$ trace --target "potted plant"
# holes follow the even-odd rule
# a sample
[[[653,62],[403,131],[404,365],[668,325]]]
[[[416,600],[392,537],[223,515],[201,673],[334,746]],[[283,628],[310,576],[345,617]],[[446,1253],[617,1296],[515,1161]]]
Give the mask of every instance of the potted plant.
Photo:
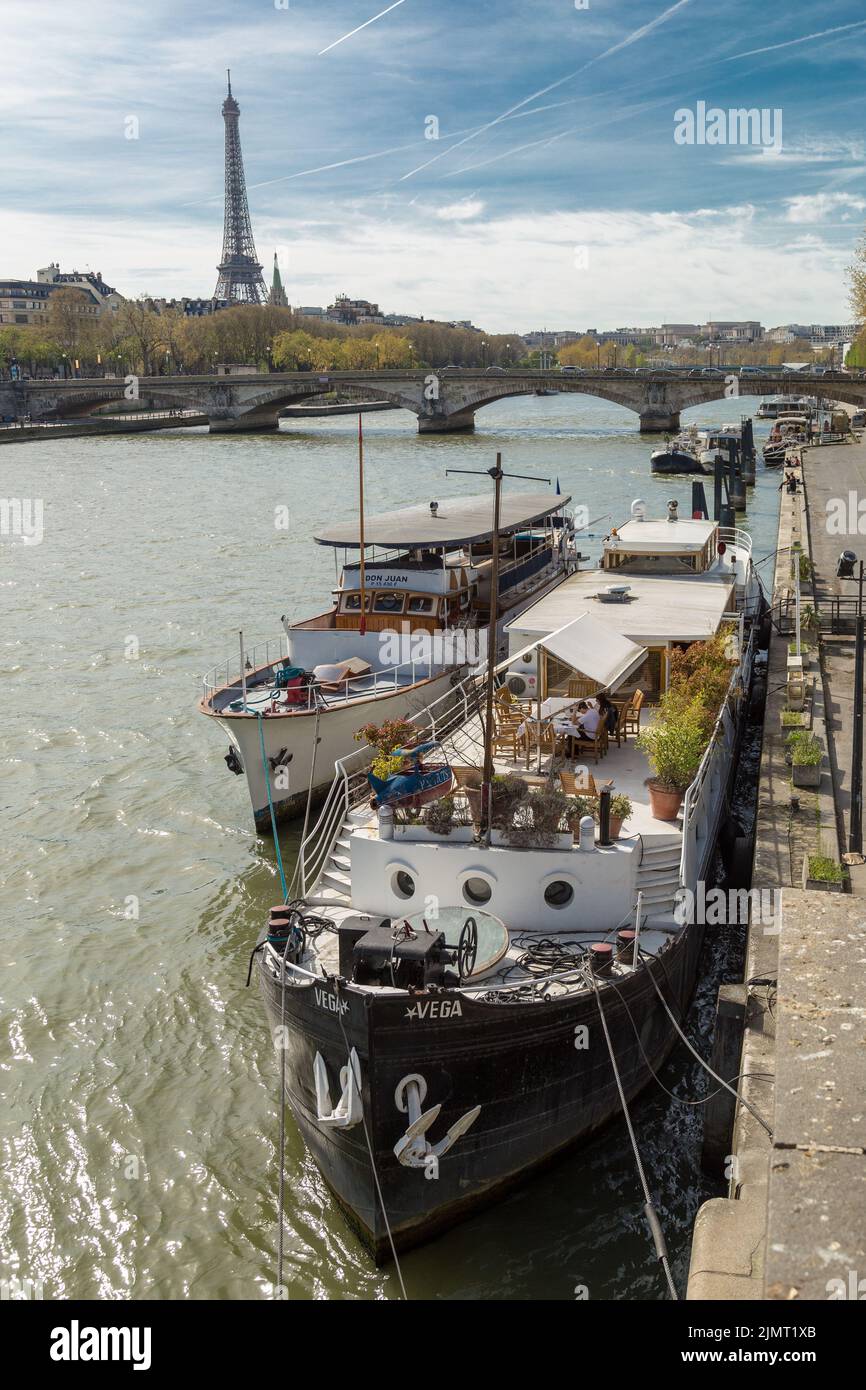
[[[650,796],[652,814],[656,819],[668,821],[677,819],[685,792],[695,776],[707,745],[707,710],[697,698],[686,703],[669,702],[652,724],[640,733],[637,739],[637,746],[647,754],[655,775],[645,782]]]
[[[818,891],[843,892],[845,885],[845,875],[843,867],[837,860],[822,853],[805,856],[803,871],[803,885],[806,889]]]
[[[806,716],[804,712],[785,708],[780,711],[780,721],[782,733],[786,734],[805,728]]]
[[[579,842],[580,822],[586,816],[597,817],[597,798],[581,795],[575,795],[567,798],[567,803],[564,813],[575,843]]]
[[[417,742],[420,736],[420,731],[411,721],[401,718],[383,721],[383,725],[367,724],[354,733],[354,740],[368,745],[377,752],[371,764],[371,769],[375,776],[385,779],[399,771],[402,765],[402,759],[393,757],[393,749],[410,746]]]
[[[449,836],[455,825],[455,807],[453,795],[446,795],[428,804],[424,810],[422,819],[425,826],[437,835]]]
[[[632,803],[629,797],[623,793],[611,795],[610,814],[610,833],[612,839],[617,839],[624,823],[628,820],[632,812]]]
[[[821,741],[811,731],[799,730],[789,734],[786,741],[792,769],[792,779],[794,786],[816,788],[820,786],[822,773],[821,768],[823,753]]]
[[[567,811],[570,799],[562,792],[552,787],[547,787],[523,797],[518,797],[500,819],[497,810],[497,796],[494,794],[494,825],[500,828],[504,839],[511,845],[525,847],[542,847],[556,844],[560,824]]]

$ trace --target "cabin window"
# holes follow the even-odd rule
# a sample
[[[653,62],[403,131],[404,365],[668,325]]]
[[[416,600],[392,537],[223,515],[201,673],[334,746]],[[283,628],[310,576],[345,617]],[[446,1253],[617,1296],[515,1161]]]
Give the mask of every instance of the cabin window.
[[[472,905],[479,906],[488,902],[493,894],[490,884],[483,878],[475,876],[467,879],[463,885],[463,897]]]
[[[574,894],[573,886],[564,880],[558,880],[549,884],[545,890],[544,895],[545,902],[549,907],[562,908],[566,906],[572,901]]]
[[[361,597],[360,593],[350,593],[343,596],[343,602],[344,610],[348,612],[360,612],[361,608]],[[365,594],[365,611],[369,611],[370,603],[370,598],[369,594]]]
[[[411,899],[415,895],[416,887],[415,881],[410,873],[401,869],[395,872],[392,878],[391,885],[395,895],[405,900]]]
[[[434,599],[430,597],[413,595],[409,597],[407,611],[412,614],[429,614],[433,612],[434,603]]]
[[[403,607],[404,595],[387,591],[386,593],[377,593],[375,596],[373,611],[379,613],[395,613],[402,612]]]

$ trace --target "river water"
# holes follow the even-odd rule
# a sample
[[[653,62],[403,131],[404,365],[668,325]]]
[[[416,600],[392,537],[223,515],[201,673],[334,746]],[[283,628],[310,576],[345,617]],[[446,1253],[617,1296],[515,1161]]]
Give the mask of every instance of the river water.
[[[257,991],[244,988],[248,957],[269,904],[280,899],[272,846],[252,834],[245,784],[223,765],[224,740],[195,710],[200,674],[234,650],[239,626],[250,642],[279,634],[279,616],[318,612],[329,603],[334,557],[310,539],[318,525],[355,515],[355,420],[288,421],[278,435],[211,436],[199,431],[10,445],[0,450],[0,497],[42,499],[44,535],[40,545],[0,536],[1,671],[6,698],[0,736],[3,775],[2,944],[0,1279],[41,1280],[44,1298],[263,1298],[274,1276],[278,1072]],[[497,1206],[402,1261],[409,1297],[514,1299],[661,1298],[666,1294],[642,1214],[642,1199],[623,1126],[617,1125]],[[506,470],[553,478],[599,521],[583,550],[598,554],[601,537],[639,495],[658,516],[674,495],[689,516],[690,482],[649,477],[650,440],[636,434],[636,416],[605,402],[567,396],[506,400],[479,413],[474,436],[416,436],[414,418],[399,411],[365,417],[367,502],[370,511],[489,487],[486,479],[444,476],[446,467],[488,468],[501,449]],[[291,1298],[391,1298],[398,1292],[393,1271],[376,1269],[336,1208],[288,1120],[286,1275]],[[680,1285],[687,1271],[691,1221],[704,1192],[697,1163],[700,1141],[700,1070],[678,1049],[661,1078],[679,1101],[655,1087],[633,1107],[637,1133]],[[718,934],[710,944],[691,1028],[704,1046],[719,980],[735,976],[739,942]],[[746,518],[759,558],[775,546],[778,478],[760,469]],[[699,420],[718,424],[755,402],[723,402],[701,409]],[[287,867],[292,861],[292,835],[283,834]],[[289,530],[274,525],[289,508]]]

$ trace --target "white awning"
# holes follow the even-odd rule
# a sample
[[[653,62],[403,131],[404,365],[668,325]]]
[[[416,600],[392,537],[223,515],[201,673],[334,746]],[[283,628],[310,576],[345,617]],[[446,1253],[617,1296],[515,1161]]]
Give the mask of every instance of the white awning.
[[[633,642],[588,613],[584,611],[567,624],[525,648],[519,655],[523,656],[540,647],[597,684],[598,688],[613,691],[638,669],[646,657],[647,649]]]

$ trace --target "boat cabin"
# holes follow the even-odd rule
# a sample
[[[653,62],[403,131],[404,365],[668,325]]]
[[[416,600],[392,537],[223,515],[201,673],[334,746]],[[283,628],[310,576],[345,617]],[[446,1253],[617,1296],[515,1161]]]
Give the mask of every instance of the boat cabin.
[[[629,688],[642,690],[645,700],[655,701],[668,687],[672,649],[712,637],[723,624],[755,603],[754,587],[750,580],[751,539],[747,534],[705,519],[679,518],[676,503],[670,503],[668,520],[646,520],[642,503],[634,503],[630,520],[610,531],[597,569],[575,573],[508,624],[509,650],[514,659],[507,682],[516,695],[542,699],[558,696],[589,696],[601,689],[614,690],[617,684],[600,679],[604,673],[597,659],[599,645],[586,640],[584,662],[577,651],[562,652],[539,640],[560,632],[583,612],[614,635],[644,652],[640,665],[628,664]]]
[[[334,549],[337,577],[332,608],[312,618],[286,625],[293,661],[302,667],[322,660],[322,633],[333,632],[335,652],[328,659],[338,660],[347,640],[356,656],[368,645],[372,654],[383,631],[410,637],[483,627],[489,619],[493,560],[492,496],[485,494],[414,506],[368,518],[364,526],[363,559],[359,523],[355,521],[332,527],[315,536],[317,543]],[[498,605],[501,616],[515,609],[557,576],[572,557],[570,520],[564,508],[571,498],[545,493],[508,494],[501,499],[498,569]]]

